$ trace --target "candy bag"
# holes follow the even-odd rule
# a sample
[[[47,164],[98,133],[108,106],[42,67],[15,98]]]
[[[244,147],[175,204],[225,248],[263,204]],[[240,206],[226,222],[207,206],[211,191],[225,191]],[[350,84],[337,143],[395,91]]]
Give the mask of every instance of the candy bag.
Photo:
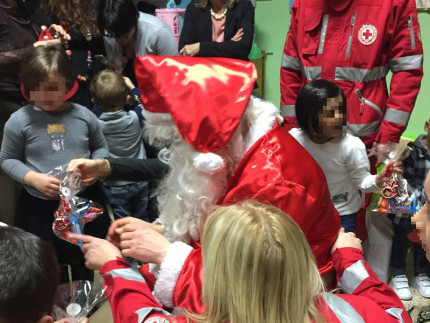
[[[52,315],[56,321],[57,320],[67,318],[69,323],[78,323],[82,318],[87,317],[90,312],[99,301],[103,299],[105,288],[102,283],[83,280],[79,281],[73,281],[69,283],[62,284],[58,286],[55,299],[55,303],[53,308]]]
[[[409,186],[407,180],[402,175],[395,173],[391,173],[390,168],[391,170],[392,165],[388,165],[386,171],[386,175],[391,177],[390,181],[384,184],[381,190],[381,196],[378,202],[377,207],[374,211],[385,213],[393,213],[412,214],[416,213],[421,205],[418,192],[413,191]],[[410,154],[410,148],[403,149],[401,153],[397,146],[391,146],[391,150],[387,155],[388,157],[385,161],[385,165],[394,160],[398,160],[402,161]]]
[[[58,209],[54,213],[55,218],[52,227],[54,234],[60,238],[74,244],[81,245],[82,242],[68,237],[68,232],[72,232],[82,234],[84,225],[87,223],[92,221],[103,213],[103,208],[95,202],[75,196],[84,188],[81,184],[81,175],[79,170],[77,170],[72,173],[67,173],[67,165],[56,167],[53,171],[52,170],[49,174],[58,178],[61,180],[60,187],[60,201]]]

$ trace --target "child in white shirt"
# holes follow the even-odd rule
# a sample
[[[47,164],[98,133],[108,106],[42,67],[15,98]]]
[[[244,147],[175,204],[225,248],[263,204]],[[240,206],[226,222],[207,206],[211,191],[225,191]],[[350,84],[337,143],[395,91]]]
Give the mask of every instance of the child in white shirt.
[[[359,138],[349,134],[343,134],[346,123],[346,100],[341,88],[334,83],[326,80],[316,80],[308,83],[301,89],[296,101],[296,116],[299,129],[294,128],[289,132],[318,162],[325,174],[333,203],[341,217],[341,225],[348,232],[355,232],[356,214],[362,203],[362,197],[359,192],[377,192],[390,177],[386,175],[386,167],[377,175],[370,174],[370,166],[364,143]],[[392,172],[402,172],[396,162],[393,166]]]

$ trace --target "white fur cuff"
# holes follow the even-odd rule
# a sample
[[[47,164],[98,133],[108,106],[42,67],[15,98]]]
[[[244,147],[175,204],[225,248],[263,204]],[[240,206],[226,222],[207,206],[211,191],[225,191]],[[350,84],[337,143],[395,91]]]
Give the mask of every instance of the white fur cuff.
[[[154,294],[163,306],[170,307],[170,308],[174,307],[173,300],[173,294],[176,284],[178,278],[183,266],[185,261],[189,255],[193,248],[190,246],[182,242],[174,242],[169,248],[159,271],[157,280],[154,287]]]

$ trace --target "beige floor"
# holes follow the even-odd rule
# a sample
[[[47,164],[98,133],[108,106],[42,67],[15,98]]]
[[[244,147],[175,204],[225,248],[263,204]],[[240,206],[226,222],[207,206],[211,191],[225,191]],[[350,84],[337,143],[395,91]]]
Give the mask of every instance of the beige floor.
[[[409,311],[412,307],[414,308],[411,313],[411,317],[413,322],[417,322],[418,314],[425,308],[430,306],[430,298],[425,298],[419,294],[418,290],[414,287],[413,287],[411,283],[413,279],[413,255],[410,249],[407,256],[407,263],[406,270],[409,282],[411,286],[411,290],[413,297],[411,301],[403,301],[405,308]]]
[[[417,322],[417,318],[420,311],[421,311],[425,308],[430,306],[430,299],[422,297],[418,292],[416,288],[415,287],[411,287],[411,291],[413,295],[413,297],[411,301],[403,301],[403,303],[406,309],[409,310],[413,307],[414,307],[414,309],[411,314],[411,317],[413,322]]]

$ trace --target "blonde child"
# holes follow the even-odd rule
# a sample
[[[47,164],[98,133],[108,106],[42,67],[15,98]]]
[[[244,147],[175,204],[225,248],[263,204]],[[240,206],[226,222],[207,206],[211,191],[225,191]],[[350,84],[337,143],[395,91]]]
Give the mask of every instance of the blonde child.
[[[100,125],[109,147],[109,155],[113,158],[123,158],[146,159],[146,153],[143,138],[143,126],[142,105],[140,101],[140,90],[136,88],[129,78],[123,77],[114,71],[106,69],[96,74],[90,85],[90,89],[93,101],[96,105],[92,110],[99,118]],[[120,218],[129,216],[133,216],[146,221],[150,220],[147,214],[148,198],[148,182],[136,182],[108,180],[104,182],[104,191],[108,201],[112,207],[115,218]],[[124,108],[129,92],[134,106],[133,110],[125,111]]]

